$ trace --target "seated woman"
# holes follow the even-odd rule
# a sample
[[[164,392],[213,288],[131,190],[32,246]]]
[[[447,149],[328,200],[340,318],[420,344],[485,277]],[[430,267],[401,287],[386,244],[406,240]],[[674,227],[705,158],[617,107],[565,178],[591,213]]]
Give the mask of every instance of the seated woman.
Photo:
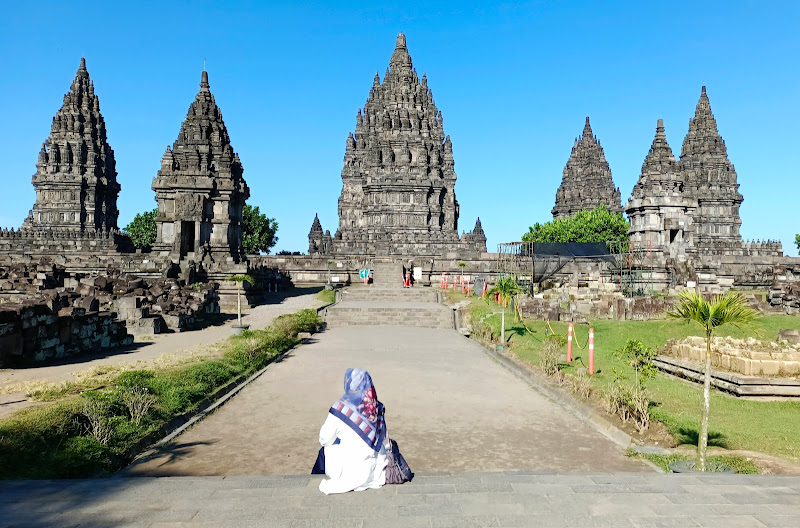
[[[362,491],[369,488],[378,488],[385,484],[385,470],[387,463],[384,441],[386,434],[386,427],[383,404],[378,401],[375,389],[369,373],[361,369],[348,369],[345,375],[344,385],[345,393],[330,409],[328,416],[320,431],[319,441],[324,450],[325,473],[330,479],[321,481],[319,488],[324,494],[343,493],[351,491]]]

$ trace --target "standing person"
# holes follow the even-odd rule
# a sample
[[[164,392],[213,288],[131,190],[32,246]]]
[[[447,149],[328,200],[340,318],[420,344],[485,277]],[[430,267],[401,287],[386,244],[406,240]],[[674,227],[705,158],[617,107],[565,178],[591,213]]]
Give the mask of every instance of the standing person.
[[[344,381],[344,395],[330,407],[328,416],[320,431],[319,440],[324,452],[324,468],[329,480],[323,480],[318,487],[325,494],[361,491],[371,488],[378,488],[386,484],[385,470],[387,463],[384,441],[386,434],[386,427],[383,404],[378,401],[373,382],[369,373],[361,369],[347,369]]]

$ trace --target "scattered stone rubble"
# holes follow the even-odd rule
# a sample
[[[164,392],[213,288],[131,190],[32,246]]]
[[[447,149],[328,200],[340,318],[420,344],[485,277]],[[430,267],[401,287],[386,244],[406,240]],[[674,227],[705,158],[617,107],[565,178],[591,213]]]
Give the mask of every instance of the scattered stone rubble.
[[[800,281],[796,282],[774,283],[770,289],[768,296],[768,301],[771,307],[782,308],[788,314],[796,314],[800,313]]]
[[[0,267],[0,366],[29,363],[123,346],[132,343],[132,334],[150,335],[168,331],[180,331],[197,328],[211,315],[219,313],[219,283],[189,284],[174,278],[141,279],[110,268],[106,275],[99,276],[77,273],[71,274],[51,263],[40,262]]]

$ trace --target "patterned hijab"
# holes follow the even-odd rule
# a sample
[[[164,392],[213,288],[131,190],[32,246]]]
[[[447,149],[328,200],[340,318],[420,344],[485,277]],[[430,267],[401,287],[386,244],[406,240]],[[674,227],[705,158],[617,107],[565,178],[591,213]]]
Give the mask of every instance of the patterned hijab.
[[[370,374],[364,370],[351,368],[346,371],[344,382],[344,395],[330,408],[329,412],[340,419],[351,428],[375,451],[379,451],[383,443],[386,433],[383,404],[378,401],[376,392]]]

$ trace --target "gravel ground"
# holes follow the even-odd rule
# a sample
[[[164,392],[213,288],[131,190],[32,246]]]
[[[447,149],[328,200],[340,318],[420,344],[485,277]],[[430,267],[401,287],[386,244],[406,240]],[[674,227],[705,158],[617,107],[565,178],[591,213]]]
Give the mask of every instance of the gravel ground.
[[[67,362],[37,367],[18,369],[0,369],[0,413],[0,418],[25,407],[35,404],[27,399],[22,391],[8,392],[18,385],[40,382],[58,382],[75,379],[77,373],[102,365],[137,364],[143,368],[166,355],[172,355],[188,357],[208,353],[208,347],[226,338],[232,334],[230,327],[237,321],[234,315],[222,324],[195,331],[169,334],[162,334],[151,337],[137,337],[133,345],[115,351],[72,358]],[[298,311],[305,308],[316,308],[324,303],[315,293],[305,293],[306,289],[287,291],[288,295],[274,294],[269,303],[253,307],[243,318],[243,324],[250,324],[252,330],[266,328],[277,316]]]

